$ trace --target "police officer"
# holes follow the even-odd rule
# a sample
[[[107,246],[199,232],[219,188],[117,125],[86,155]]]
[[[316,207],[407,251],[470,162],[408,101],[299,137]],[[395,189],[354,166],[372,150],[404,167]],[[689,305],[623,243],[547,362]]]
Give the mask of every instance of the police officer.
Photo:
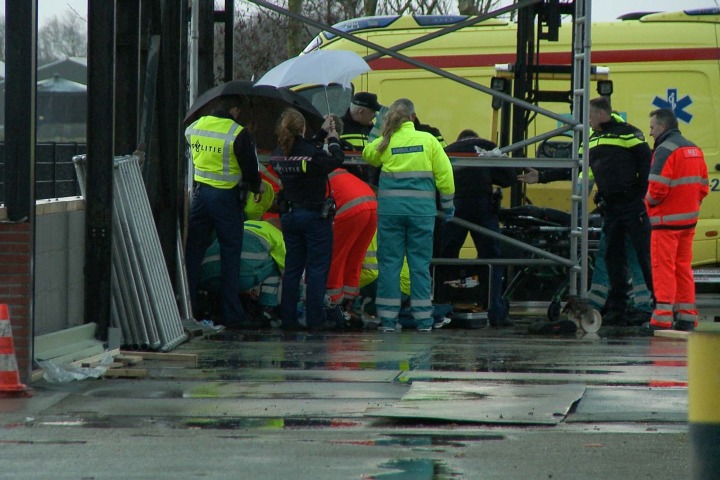
[[[299,111],[289,108],[282,113],[278,127],[279,150],[272,158],[271,165],[280,177],[283,187],[280,193],[280,215],[286,248],[285,273],[282,282],[281,306],[282,328],[289,330],[299,329],[297,305],[300,298],[299,292],[301,279],[304,271],[306,287],[305,300],[306,325],[309,330],[320,330],[326,328],[326,312],[324,308],[324,297],[333,248],[332,218],[334,214],[330,192],[328,174],[341,165],[344,157],[332,117],[328,116],[322,127],[325,134],[326,149],[305,138],[306,121]]]
[[[342,118],[343,126],[340,138],[344,146],[348,149],[362,151],[365,146],[368,142],[368,136],[372,128],[375,117],[375,113],[382,108],[377,99],[377,95],[367,92],[358,92],[353,97],[350,105],[346,112]]]
[[[650,262],[650,225],[644,200],[648,185],[648,178],[652,153],[641,131],[612,114],[609,100],[605,96],[590,100],[589,123],[593,131],[589,141],[589,165],[592,170],[597,188],[596,201],[604,213],[603,232],[606,236],[608,253],[606,261],[610,286],[603,314],[603,324],[610,326],[626,326],[627,290],[627,267],[625,243],[626,236],[632,241],[648,291],[653,292]]]
[[[401,303],[399,277],[405,255],[410,269],[411,293],[411,309],[418,331],[431,331],[433,323],[432,316],[430,267],[436,211],[436,191],[440,192],[441,205],[448,221],[454,214],[454,187],[452,167],[446,154],[437,139],[429,133],[416,131],[414,125],[415,112],[413,103],[407,99],[399,99],[394,102],[386,114],[381,136],[366,146],[363,152],[363,159],[374,166],[382,166],[378,194],[378,259],[379,271],[377,303],[381,324],[378,328],[382,331],[395,331]]]
[[[350,105],[337,126],[342,147],[345,151],[356,151],[361,152],[369,140],[369,135],[374,126],[375,115],[383,107],[378,103],[377,95],[369,92],[358,92],[352,98]],[[379,172],[377,168],[365,164],[363,165],[345,165],[348,170],[371,185],[377,186]]]
[[[674,112],[669,109],[658,109],[650,113],[650,134],[655,140],[654,151],[649,180],[649,187],[646,197],[652,230],[652,246],[651,251],[653,275],[655,279],[655,294],[657,301],[649,326],[653,329],[668,329],[673,327],[678,330],[690,331],[695,329],[698,315],[695,299],[695,284],[691,266],[692,258],[692,245],[701,202],[709,194],[709,184],[707,168],[702,150],[682,136]],[[678,316],[675,321],[673,311]]]
[[[192,305],[196,307],[201,266],[205,253],[211,242],[211,234],[215,232],[220,246],[222,289],[222,322],[227,328],[240,327],[246,318],[240,302],[239,273],[243,240],[244,200],[241,182],[256,196],[253,200],[258,201],[263,188],[258,171],[258,163],[253,135],[236,121],[240,113],[241,104],[239,97],[227,97],[220,100],[219,108],[202,117],[186,128],[185,135],[193,156],[195,186],[189,220],[186,248],[186,265]]]

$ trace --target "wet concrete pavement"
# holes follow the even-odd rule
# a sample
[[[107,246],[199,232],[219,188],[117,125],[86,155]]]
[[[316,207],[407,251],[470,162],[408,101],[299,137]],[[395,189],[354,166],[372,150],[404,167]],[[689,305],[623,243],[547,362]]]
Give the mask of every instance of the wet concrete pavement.
[[[528,318],[511,329],[444,329],[426,333],[283,333],[276,331],[227,332],[211,338],[196,337],[172,352],[198,355],[198,366],[163,360],[144,361],[147,378],[86,380],[64,384],[36,382],[32,399],[0,399],[0,478],[25,479],[232,478],[265,479],[551,479],[677,479],[690,477],[690,447],[687,434],[687,386],[686,341],[624,335],[553,337],[528,335]]]

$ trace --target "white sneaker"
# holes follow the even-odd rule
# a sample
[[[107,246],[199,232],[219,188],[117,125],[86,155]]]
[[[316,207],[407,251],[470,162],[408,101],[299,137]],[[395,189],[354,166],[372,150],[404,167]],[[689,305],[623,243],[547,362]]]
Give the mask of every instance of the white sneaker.
[[[386,326],[381,324],[381,325],[377,327],[377,330],[383,332],[391,332],[398,331],[398,332],[402,330],[402,327],[400,323],[396,323],[394,327]]]
[[[451,323],[451,319],[448,317],[442,317],[444,318],[440,321],[436,323],[434,323],[433,328],[438,329],[443,327]]]
[[[218,325],[214,324],[214,322],[210,320],[204,319],[205,320],[196,321],[196,324],[205,332],[214,332],[218,333],[224,331],[225,327],[222,325]]]

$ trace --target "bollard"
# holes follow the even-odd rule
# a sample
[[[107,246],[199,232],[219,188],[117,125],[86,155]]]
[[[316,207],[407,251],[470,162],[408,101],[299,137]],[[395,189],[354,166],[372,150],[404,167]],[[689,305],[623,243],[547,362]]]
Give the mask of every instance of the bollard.
[[[691,470],[693,479],[720,479],[720,325],[715,324],[701,325],[702,326],[688,336],[688,379],[689,429],[692,455]]]

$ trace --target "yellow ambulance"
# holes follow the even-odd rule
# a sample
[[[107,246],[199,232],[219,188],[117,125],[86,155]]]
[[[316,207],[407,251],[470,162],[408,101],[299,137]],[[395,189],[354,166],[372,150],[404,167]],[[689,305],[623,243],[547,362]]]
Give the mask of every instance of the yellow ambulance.
[[[694,243],[694,266],[720,264],[720,160],[718,143],[720,134],[720,8],[682,12],[628,15],[623,20],[607,23],[594,23],[591,28],[592,64],[609,68],[609,77],[613,82],[612,105],[625,119],[645,132],[652,148],[652,138],[648,136],[649,111],[661,107],[671,107],[678,117],[682,133],[702,148],[707,159],[711,192],[703,204]],[[462,129],[471,128],[492,140],[497,132],[491,132],[493,111],[492,96],[389,56],[369,60],[372,70],[356,78],[353,83],[354,91],[369,91],[377,94],[381,104],[391,104],[396,98],[407,97],[414,101],[420,120],[439,128],[450,144]],[[514,64],[516,57],[517,29],[515,24],[501,19],[491,19],[398,51],[402,54],[488,87],[497,73],[496,66]],[[354,19],[337,24],[334,28],[386,48],[391,48],[466,19],[462,16],[386,16]],[[544,42],[539,50],[538,65],[571,65],[571,23],[562,23],[557,42]],[[570,193],[568,182],[556,182],[546,185],[528,185],[527,196],[535,205],[568,210]],[[306,47],[305,52],[321,49],[353,50],[363,56],[374,54],[374,50],[329,32],[322,32]],[[547,132],[558,126],[558,121],[539,117],[529,125],[528,137]],[[352,92],[337,89],[330,94],[336,104],[335,113],[343,114]],[[570,103],[539,103],[542,107],[560,114],[570,114]],[[543,90],[570,89],[568,80],[544,80]],[[325,104],[327,92],[316,91],[318,104]]]

